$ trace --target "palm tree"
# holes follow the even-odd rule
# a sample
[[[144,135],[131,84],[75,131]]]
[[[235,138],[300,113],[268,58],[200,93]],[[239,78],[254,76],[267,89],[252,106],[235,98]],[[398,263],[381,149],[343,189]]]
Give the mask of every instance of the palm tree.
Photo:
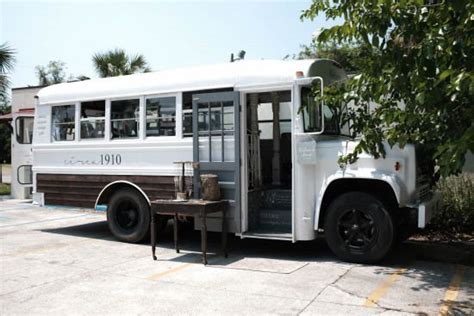
[[[134,56],[130,56],[126,54],[125,50],[116,48],[116,49],[108,51],[104,53],[97,53],[93,55],[92,59],[96,70],[100,77],[110,77],[114,76],[127,75],[135,73],[147,72],[151,71],[146,61],[144,56],[140,54]]]
[[[9,47],[6,42],[0,45],[0,96],[6,98],[7,90],[10,86],[10,82],[8,78],[8,73],[13,70],[13,68],[15,61],[15,50]]]

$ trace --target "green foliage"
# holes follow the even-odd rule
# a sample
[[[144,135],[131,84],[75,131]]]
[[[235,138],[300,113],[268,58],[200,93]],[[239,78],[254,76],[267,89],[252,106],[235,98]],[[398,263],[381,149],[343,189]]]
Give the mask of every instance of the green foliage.
[[[313,41],[310,45],[302,45],[301,50],[296,57],[298,59],[311,59],[315,58],[330,59],[336,61],[348,72],[356,72],[359,68],[358,64],[364,61],[360,59],[359,45],[355,43],[347,44],[349,43],[337,44],[335,41],[322,43],[322,42]]]
[[[12,71],[15,63],[15,51],[6,44],[8,43],[0,44],[0,97],[6,98],[8,94],[8,89],[10,86],[10,82],[8,77],[8,73]]]
[[[6,122],[4,123],[0,123],[0,164],[5,163],[3,162],[10,163],[11,161],[11,129],[9,129]],[[0,115],[6,114],[11,112],[11,107],[9,104],[8,99],[4,96],[0,96]]]
[[[349,79],[345,85],[339,87],[338,98],[355,104],[347,117],[355,134],[361,134],[361,141],[354,153],[341,159],[342,164],[354,162],[362,151],[367,151],[377,157],[385,155],[381,142],[385,140],[392,146],[397,144],[402,147],[408,143],[421,144],[437,164],[437,173],[444,176],[460,173],[467,150],[474,151],[474,108],[473,104],[474,86],[473,60],[474,52],[474,2],[465,0],[435,1],[408,0],[404,1],[387,0],[381,1],[357,0],[313,0],[309,9],[302,13],[302,19],[312,19],[323,12],[328,19],[344,18],[344,23],[323,30],[318,37],[318,43],[335,43],[342,45],[355,42],[359,43],[359,58],[365,62],[358,63],[360,74]],[[328,96],[325,102],[330,106],[335,96]],[[379,105],[370,111],[371,101]]]
[[[10,184],[2,183],[0,183],[0,195],[10,195],[11,191],[10,193]]]
[[[59,61],[50,61],[47,66],[36,66],[36,73],[39,81],[39,85],[50,85],[65,82],[66,78],[65,67],[65,62]]]
[[[108,51],[104,53],[98,53],[94,54],[92,58],[94,66],[96,70],[100,77],[111,77],[116,76],[133,74],[134,73],[147,72],[151,71],[148,65],[144,56],[139,54],[134,56],[130,56],[126,54],[125,50],[121,49],[113,49],[115,50]]]
[[[440,179],[437,184],[437,188],[441,193],[443,197],[443,209],[434,217],[430,223],[430,230],[453,233],[461,233],[474,234],[474,174],[463,173],[457,176],[452,176]]]

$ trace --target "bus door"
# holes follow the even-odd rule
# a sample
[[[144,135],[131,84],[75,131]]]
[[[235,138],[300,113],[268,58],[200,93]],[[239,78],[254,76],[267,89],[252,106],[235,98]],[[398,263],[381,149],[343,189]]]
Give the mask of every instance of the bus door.
[[[33,185],[32,170],[33,159],[32,152],[32,147],[33,127],[34,117],[32,113],[25,114],[20,112],[13,114],[13,126],[14,134],[12,138],[12,152],[11,156],[12,160],[11,178],[11,190],[13,198],[22,199],[27,199],[31,198],[31,193]]]
[[[318,176],[317,143],[318,137],[324,130],[322,115],[323,106],[321,102],[316,101],[315,96],[323,93],[323,79],[319,77],[314,77],[310,78],[304,78],[295,80],[293,87],[293,113],[294,117],[292,150],[294,159],[293,160],[293,240],[311,240],[315,238],[315,215],[317,195],[316,188],[316,181],[319,181]]]
[[[199,163],[199,168],[194,170],[194,198],[200,198],[200,174],[214,174],[218,176],[222,199],[230,200],[230,208],[227,214],[229,231],[240,233],[240,226],[240,136],[240,115],[239,92],[230,92],[219,92],[193,95],[193,161]],[[208,230],[220,231],[221,225],[220,214],[210,214],[208,221]],[[199,219],[195,219],[195,227],[200,227]]]

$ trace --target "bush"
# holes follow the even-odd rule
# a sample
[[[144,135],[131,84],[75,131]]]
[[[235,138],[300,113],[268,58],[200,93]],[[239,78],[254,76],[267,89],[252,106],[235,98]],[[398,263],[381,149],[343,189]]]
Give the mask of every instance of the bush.
[[[5,183],[0,183],[0,195],[9,195],[10,193],[10,185]]]
[[[428,230],[437,230],[442,233],[461,234],[474,234],[474,174],[464,173],[458,176],[451,176],[446,178],[442,178],[438,181],[437,190],[442,194],[443,200],[443,208],[432,220]]]

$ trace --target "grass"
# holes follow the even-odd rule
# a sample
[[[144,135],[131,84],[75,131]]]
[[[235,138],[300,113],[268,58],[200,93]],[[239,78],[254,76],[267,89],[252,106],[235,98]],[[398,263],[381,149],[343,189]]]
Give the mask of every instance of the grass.
[[[0,195],[10,195],[10,184],[2,183],[0,183]]]

